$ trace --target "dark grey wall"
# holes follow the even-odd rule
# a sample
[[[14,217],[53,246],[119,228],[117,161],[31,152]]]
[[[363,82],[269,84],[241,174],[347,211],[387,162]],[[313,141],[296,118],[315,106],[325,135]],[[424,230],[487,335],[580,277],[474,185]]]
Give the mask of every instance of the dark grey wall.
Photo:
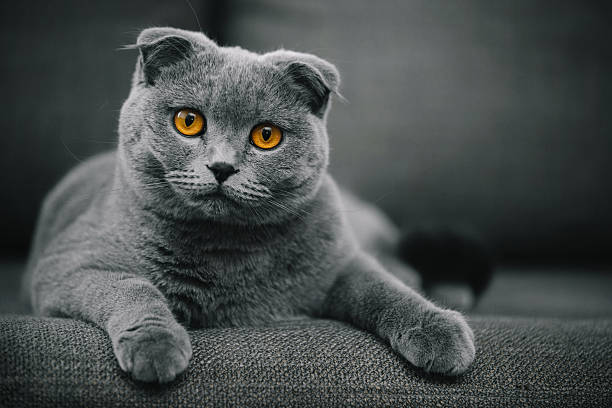
[[[118,51],[120,46],[134,42],[140,29],[153,25],[169,25],[198,30],[197,19],[186,1],[70,1],[52,2],[40,1],[3,1],[0,5],[0,54],[2,58],[0,81],[2,96],[0,115],[0,175],[2,182],[2,192],[0,226],[0,253],[22,253],[26,251],[41,199],[58,179],[81,159],[100,151],[112,148],[115,144],[118,112],[129,91],[130,81],[137,54],[133,51]],[[202,23],[211,26],[207,19],[211,7],[208,2],[191,1]]]
[[[344,76],[342,92],[349,102],[335,104],[329,123],[332,145],[332,172],[340,181],[380,204],[403,227],[428,221],[473,224],[505,257],[587,261],[612,257],[612,191],[609,180],[612,170],[612,78],[610,7],[605,2],[481,1],[456,2],[439,0],[404,1],[326,0],[303,1],[269,0],[206,2],[191,0],[205,31],[224,42],[264,51],[281,46],[316,53],[336,63]],[[116,50],[120,45],[132,42],[140,29],[150,25],[171,25],[196,30],[197,24],[187,1],[126,1],[86,2],[73,0],[61,2],[3,2],[0,6],[0,32],[2,109],[0,113],[0,172],[3,187],[0,228],[0,252],[25,251],[41,197],[79,159],[114,145],[118,110],[127,94],[136,53]]]
[[[349,103],[335,103],[329,125],[333,147],[332,170],[339,180],[379,203],[402,225],[409,226],[419,222],[464,223],[478,228],[507,258],[530,257],[559,260],[563,257],[586,260],[612,257],[612,40],[611,7],[609,2],[546,1],[458,1],[437,0],[397,1],[342,0],[290,1],[283,0],[235,1],[231,22],[227,27],[226,41],[266,51],[281,46],[316,53],[336,63],[344,77],[342,92]]]

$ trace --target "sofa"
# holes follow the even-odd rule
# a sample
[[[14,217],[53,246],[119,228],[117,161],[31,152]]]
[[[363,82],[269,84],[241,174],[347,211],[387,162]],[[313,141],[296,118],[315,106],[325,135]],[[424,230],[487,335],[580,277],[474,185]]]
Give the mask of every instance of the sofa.
[[[114,357],[109,339],[102,330],[90,324],[70,319],[33,317],[15,307],[7,308],[6,296],[14,298],[19,282],[19,264],[13,264],[10,270],[2,270],[4,278],[11,272],[12,278],[3,282],[4,302],[0,322],[0,407],[121,407],[286,406],[427,407],[609,407],[612,403],[612,300],[609,294],[612,277],[601,270],[557,269],[500,269],[494,277],[489,290],[468,318],[476,337],[477,352],[474,364],[468,372],[458,377],[434,376],[416,369],[393,352],[389,346],[375,336],[340,322],[309,319],[281,322],[262,327],[192,330],[193,358],[186,372],[172,383],[162,386],[135,382],[120,369]]]
[[[605,5],[569,3],[553,9],[526,0],[509,3],[421,1],[402,2],[254,0],[167,2],[80,2],[73,0],[55,4],[39,1],[0,5],[6,73],[0,79],[6,100],[0,120],[3,194],[0,236],[0,407],[331,406],[450,406],[611,407],[612,403],[612,227],[612,190],[606,187],[612,170],[611,118],[607,115],[611,64],[605,40],[611,33]],[[491,282],[468,318],[476,336],[477,357],[469,372],[457,377],[428,375],[405,362],[377,337],[340,322],[310,319],[283,321],[268,326],[189,331],[195,352],[187,371],[168,386],[137,383],[119,369],[104,331],[87,323],[70,319],[34,317],[19,299],[20,281],[38,208],[45,193],[75,163],[116,143],[117,110],[127,95],[135,54],[117,49],[133,41],[139,30],[152,24],[204,30],[222,44],[238,44],[261,52],[282,46],[319,54],[336,64],[343,76],[342,97],[335,100],[329,122],[332,153],[330,170],[343,185],[381,206],[402,229],[421,223],[460,224],[477,231],[490,246],[498,262]],[[88,118],[87,133],[74,124],[74,118]]]

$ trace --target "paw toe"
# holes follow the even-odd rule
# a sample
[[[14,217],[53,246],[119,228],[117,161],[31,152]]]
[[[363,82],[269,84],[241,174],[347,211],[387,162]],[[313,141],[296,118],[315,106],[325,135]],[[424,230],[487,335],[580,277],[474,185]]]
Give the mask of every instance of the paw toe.
[[[426,333],[420,328],[412,328],[405,333],[404,335],[399,337],[396,342],[397,343],[393,348],[399,351],[410,362],[417,367],[423,368],[427,370],[431,365],[435,358],[435,354],[433,346]]]

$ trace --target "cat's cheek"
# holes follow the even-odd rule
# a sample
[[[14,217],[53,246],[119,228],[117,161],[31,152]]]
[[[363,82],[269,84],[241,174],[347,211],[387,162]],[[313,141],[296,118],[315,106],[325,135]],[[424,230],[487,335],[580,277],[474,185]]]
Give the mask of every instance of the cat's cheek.
[[[322,160],[320,155],[314,152],[311,152],[307,157],[307,166],[313,169],[317,169],[315,171],[320,169],[323,167],[322,164],[325,160]]]
[[[190,150],[194,150],[199,146],[203,145],[203,140],[199,137],[185,137],[180,135],[176,131],[172,130],[171,132],[168,132],[168,139],[171,139],[174,144],[182,148],[189,148]]]
[[[161,163],[166,170],[186,169],[189,163],[193,162],[197,157],[202,141],[198,139],[194,140],[182,138],[173,132],[169,132],[162,135],[154,135],[152,139],[148,142],[149,149],[153,154],[156,160]]]

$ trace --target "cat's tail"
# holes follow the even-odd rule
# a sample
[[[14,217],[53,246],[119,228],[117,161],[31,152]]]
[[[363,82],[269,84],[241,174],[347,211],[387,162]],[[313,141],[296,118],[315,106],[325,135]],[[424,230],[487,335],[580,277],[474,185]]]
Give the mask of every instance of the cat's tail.
[[[464,228],[438,227],[429,226],[417,228],[403,233],[398,245],[398,254],[401,259],[418,271],[421,277],[421,286],[428,297],[440,305],[466,311],[473,308],[479,297],[489,284],[493,273],[494,261],[490,250],[481,238],[475,233]]]

